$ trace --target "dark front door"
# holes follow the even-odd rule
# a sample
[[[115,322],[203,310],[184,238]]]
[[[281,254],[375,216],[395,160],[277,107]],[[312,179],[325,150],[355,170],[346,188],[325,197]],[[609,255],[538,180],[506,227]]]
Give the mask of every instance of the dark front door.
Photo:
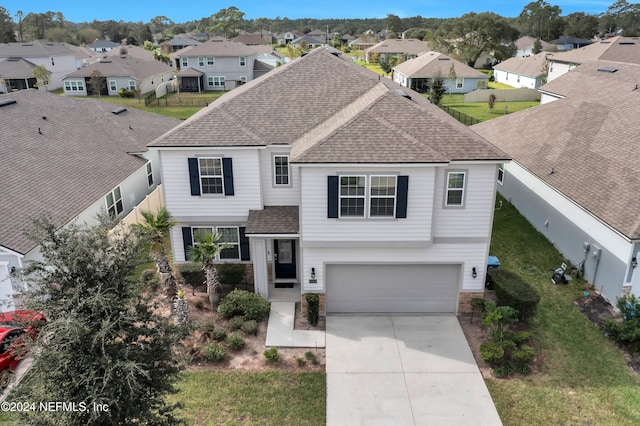
[[[275,279],[296,279],[296,259],[295,240],[289,239],[283,239],[279,240],[274,240]]]

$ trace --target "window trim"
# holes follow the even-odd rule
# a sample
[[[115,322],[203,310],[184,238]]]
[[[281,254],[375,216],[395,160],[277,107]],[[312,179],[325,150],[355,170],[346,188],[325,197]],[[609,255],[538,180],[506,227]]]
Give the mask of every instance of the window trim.
[[[208,156],[206,157],[197,157],[198,163],[198,174],[199,178],[200,192],[201,196],[225,196],[224,173],[224,168],[223,164],[222,157],[212,157]],[[203,175],[201,165],[201,160],[209,160],[207,159],[219,160],[220,164],[220,175]],[[221,183],[221,192],[217,193],[204,192],[202,177],[211,178],[219,178]]]
[[[201,229],[208,230],[214,234],[220,233],[219,229],[235,229],[237,242],[228,242],[222,240],[219,242],[229,244],[235,246],[238,254],[237,258],[224,258],[219,255],[225,250],[230,250],[228,249],[224,249],[217,255],[215,260],[220,262],[224,262],[228,261],[231,262],[242,261],[241,241],[240,234],[240,225],[220,225],[216,226],[191,226],[191,238],[193,246],[197,245],[194,229]]]
[[[456,88],[458,88],[459,89],[464,87],[464,78],[460,77],[457,77],[456,80]]]
[[[204,67],[206,62],[206,61],[204,56],[199,56],[198,58],[197,56],[198,66],[200,67]]]
[[[367,175],[356,175],[358,174],[342,175],[342,174],[338,176],[338,218],[367,219]],[[342,178],[363,178],[364,180],[363,195],[342,195]],[[363,199],[363,215],[342,215],[342,199]]]
[[[85,90],[83,82],[78,80],[66,80],[64,83],[65,87],[65,91],[74,92],[80,92]]]
[[[189,65],[188,57],[181,57],[181,66],[184,67],[188,67]]]
[[[504,183],[505,165],[505,163],[501,163],[498,165],[497,178],[497,182],[501,185],[505,184]]]
[[[239,66],[243,68],[247,66],[247,57],[245,56],[240,56],[239,59]]]
[[[147,180],[148,188],[151,188],[154,184],[155,183],[154,181],[153,170],[151,162],[150,161],[146,163],[146,168]]]
[[[115,80],[109,80],[109,87],[111,91],[113,91],[117,92],[117,81]]]
[[[135,80],[129,80],[128,83],[128,89],[131,91],[136,91],[136,84]]]
[[[289,154],[285,154],[273,153],[272,158],[273,186],[278,188],[281,187],[291,187],[291,168],[289,160]],[[277,180],[278,177],[276,159],[280,158],[286,158],[286,162],[287,171],[286,175],[287,179],[287,183],[278,183]]]
[[[113,189],[105,196],[105,200],[106,210],[108,214],[115,218],[116,218],[122,215],[124,211],[124,206],[121,187],[120,184]],[[108,197],[111,196],[113,201],[111,205],[109,203]],[[116,213],[112,216],[110,212],[112,207]],[[118,191],[121,197],[116,197],[116,191]],[[120,203],[120,207],[118,210],[118,203]]]
[[[362,175],[358,174],[340,175],[338,177],[338,219],[344,218],[347,219],[397,219],[398,197],[398,174],[376,174],[372,173]],[[364,178],[364,195],[342,195],[341,190],[342,186],[341,182],[343,177],[352,178]],[[385,195],[371,195],[373,178],[383,177],[386,178],[391,177],[394,181],[394,192],[393,196]],[[342,199],[355,198],[364,199],[363,215],[342,215]],[[393,198],[393,213],[390,215],[372,215],[372,199]]]
[[[215,66],[215,57],[211,56],[209,56],[205,58],[206,65],[209,66]]]
[[[451,169],[445,171],[444,193],[443,208],[462,208],[466,207],[466,198],[467,188],[468,174],[468,170],[455,170]],[[463,174],[463,179],[462,188],[449,188],[449,177],[453,174]],[[451,190],[460,191],[462,192],[461,197],[460,204],[449,204],[448,199],[448,195]]]
[[[398,176],[389,174],[390,175],[372,175],[374,174],[370,175],[369,174],[368,189],[367,193],[368,197],[367,203],[368,207],[369,218],[396,218],[397,203],[398,187]],[[372,182],[373,178],[377,178],[382,177],[387,178],[391,177],[394,181],[394,192],[393,196],[385,195],[378,195],[374,196],[370,193],[373,187]],[[371,203],[374,198],[379,199],[393,199],[393,211],[391,215],[372,215],[371,211],[372,207]]]

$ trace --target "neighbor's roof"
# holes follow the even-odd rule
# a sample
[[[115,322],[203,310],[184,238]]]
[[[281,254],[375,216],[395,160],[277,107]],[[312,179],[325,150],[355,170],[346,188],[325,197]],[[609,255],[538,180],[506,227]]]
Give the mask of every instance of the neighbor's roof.
[[[529,36],[524,36],[517,39],[514,43],[515,45],[518,50],[523,50],[534,45],[536,40],[536,38]],[[540,39],[541,46],[543,49],[550,46],[550,44],[545,41],[541,40]]]
[[[176,37],[172,39],[165,42],[164,44],[171,46],[193,46],[201,44],[198,41],[191,38],[183,37]]]
[[[31,62],[21,58],[10,58],[0,62],[0,78],[15,79],[21,79],[34,78],[33,71],[36,65]]]
[[[471,128],[509,154],[514,160],[539,178],[630,239],[640,238],[640,198],[637,191],[640,186],[640,152],[638,148],[638,136],[640,132],[640,88],[640,65],[597,61],[590,61],[546,85],[556,92],[566,94],[566,98],[475,125]],[[616,72],[597,71],[603,68],[614,68]]]
[[[103,48],[107,47],[114,48],[120,46],[120,43],[118,43],[108,40],[102,39],[88,45],[89,48]]]
[[[0,43],[0,57],[19,57],[26,58],[45,57],[63,55],[73,55],[74,51],[65,43],[52,42],[45,40],[34,40],[36,41],[13,43]]]
[[[173,69],[168,65],[156,60],[147,61],[127,56],[111,56],[103,59],[98,62],[82,68],[65,76],[65,78],[90,77],[94,70],[98,70],[104,77],[125,77],[130,76],[139,79],[154,75],[171,71]]]
[[[257,51],[255,46],[248,46],[242,43],[220,40],[221,41],[210,40],[195,46],[190,46],[180,50],[174,54],[177,57],[182,57],[186,56],[190,57],[197,56],[245,56],[255,54]]]
[[[494,70],[498,70],[520,75],[535,78],[539,77],[546,72],[543,71],[548,53],[544,52],[542,52],[528,57],[519,58],[513,57],[493,66]]]
[[[429,50],[428,43],[417,39],[387,39],[372,46],[365,50],[368,53],[374,52],[381,53],[403,53],[413,55],[417,55]]]
[[[332,54],[323,48],[318,48],[305,56],[292,61],[226,94],[150,145],[156,147],[265,146],[283,144],[292,145],[291,161],[301,163],[443,163],[455,160],[485,160],[508,159],[506,155],[419,95],[371,72],[347,59]],[[286,117],[273,113],[273,105],[286,112]],[[396,93],[397,88],[411,94],[411,100]]]
[[[0,107],[0,152],[0,227],[0,245],[24,255],[36,245],[23,235],[23,230],[31,225],[31,217],[47,213],[58,226],[67,223],[92,204],[104,196],[127,177],[147,162],[128,152],[146,152],[146,144],[178,124],[178,120],[134,109],[129,109],[117,115],[110,112],[117,106],[99,100],[70,98],[32,89],[0,95],[0,101],[11,99],[17,103]]]
[[[548,43],[560,45],[561,44],[575,44],[582,45],[591,44],[592,42],[593,41],[582,38],[571,36],[566,36],[553,40],[552,40]]]
[[[395,67],[393,69],[410,78],[432,78],[434,74],[439,73],[446,79],[452,63],[456,74],[457,78],[479,78],[488,79],[487,75],[473,68],[442,53],[432,51],[428,51],[415,58],[405,61]]]
[[[550,60],[560,62],[580,64],[590,60],[600,60],[622,62],[636,64],[640,64],[640,37],[624,37],[618,36],[585,46],[571,51],[565,52],[554,53]]]
[[[233,42],[237,42],[242,43],[248,45],[266,45],[271,42],[259,34],[243,34],[236,37],[231,40]],[[268,38],[271,38],[270,34]]]

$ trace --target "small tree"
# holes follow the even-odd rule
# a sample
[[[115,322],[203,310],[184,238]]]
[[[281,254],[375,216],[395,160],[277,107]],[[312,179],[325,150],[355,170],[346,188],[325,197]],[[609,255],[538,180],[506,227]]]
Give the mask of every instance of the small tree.
[[[221,242],[222,236],[220,233],[214,234],[210,232],[201,232],[194,235],[195,239],[194,246],[190,247],[188,253],[190,260],[201,264],[205,273],[206,279],[207,291],[212,310],[215,310],[219,301],[219,295],[221,288],[215,263],[220,252],[226,248],[229,248],[229,245]]]
[[[491,114],[492,112],[496,101],[496,97],[494,93],[491,93],[489,96],[488,100],[488,104],[490,112]]]
[[[389,61],[384,60],[380,60],[379,63],[381,67],[385,74],[388,74],[392,72],[392,67]]]
[[[103,76],[100,71],[96,69],[91,74],[89,78],[89,84],[94,92],[100,97],[102,89],[106,86],[106,82]]]
[[[454,63],[452,62],[449,69],[448,74],[449,86],[449,90],[450,98],[452,98],[452,96],[453,88],[456,83],[457,77],[454,65]]]
[[[440,106],[442,98],[446,90],[444,86],[444,79],[441,73],[438,72],[432,76],[428,83],[429,93],[429,98],[430,102],[438,106]]]
[[[44,86],[47,91],[47,87],[51,73],[52,72],[48,71],[44,65],[39,65],[34,68],[32,72],[34,76],[37,80],[37,87]]]
[[[533,54],[537,54],[541,52],[542,52],[542,46],[541,42],[539,38],[536,38],[536,39],[533,46],[532,51]]]

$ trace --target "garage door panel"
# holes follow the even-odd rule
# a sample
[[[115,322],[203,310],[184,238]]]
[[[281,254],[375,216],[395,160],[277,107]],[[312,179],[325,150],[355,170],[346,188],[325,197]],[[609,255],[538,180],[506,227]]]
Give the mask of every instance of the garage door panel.
[[[376,264],[335,264],[326,266],[326,289],[327,313],[447,313],[456,311],[460,265],[396,264],[392,265]]]

